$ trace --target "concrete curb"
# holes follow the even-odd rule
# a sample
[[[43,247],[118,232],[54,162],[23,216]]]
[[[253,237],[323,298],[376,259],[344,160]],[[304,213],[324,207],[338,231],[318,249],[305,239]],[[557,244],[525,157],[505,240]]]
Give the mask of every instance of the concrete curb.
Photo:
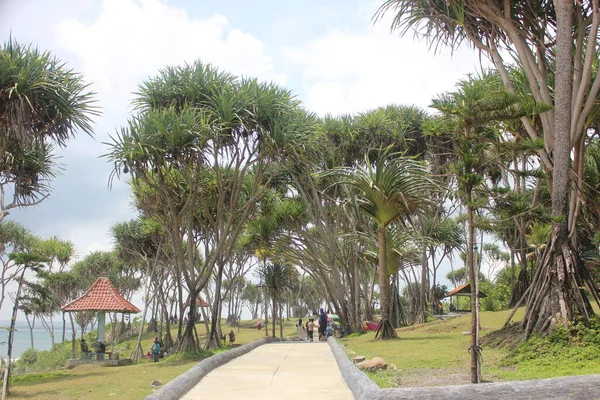
[[[600,375],[575,376],[535,380],[486,383],[475,385],[465,385],[387,389],[381,389],[369,378],[352,363],[336,339],[330,337],[328,341],[341,373],[354,396],[358,400],[426,399],[431,400],[455,400],[474,399],[483,400],[514,399],[533,400],[542,399],[571,400],[585,400],[598,398],[598,386],[600,382]]]
[[[347,385],[354,396],[355,399],[374,399],[373,395],[381,390],[378,385],[374,383],[371,379],[354,365],[348,357],[343,349],[334,337],[328,338],[328,342],[342,376],[345,380]]]
[[[149,395],[145,400],[178,400],[191,390],[195,385],[211,371],[248,352],[264,344],[276,342],[280,342],[281,339],[269,337],[260,339],[239,347],[214,355],[203,360],[193,367],[181,375],[171,381],[158,390]]]

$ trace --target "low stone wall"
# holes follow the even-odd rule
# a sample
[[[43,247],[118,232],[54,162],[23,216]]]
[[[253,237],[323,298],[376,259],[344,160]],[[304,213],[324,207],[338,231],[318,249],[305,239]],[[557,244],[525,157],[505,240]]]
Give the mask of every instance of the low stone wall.
[[[193,367],[181,375],[177,377],[144,399],[147,400],[178,400],[195,386],[203,378],[211,371],[244,354],[264,344],[283,341],[277,338],[267,337],[233,349],[214,355],[203,360]]]
[[[334,338],[329,338],[328,341],[341,373],[356,400],[385,400],[398,399],[441,400],[455,400],[474,399],[483,400],[524,399],[587,400],[600,398],[597,387],[600,383],[600,375],[593,375],[566,377],[537,380],[485,383],[474,385],[465,385],[387,389],[381,389],[352,363],[342,348]]]

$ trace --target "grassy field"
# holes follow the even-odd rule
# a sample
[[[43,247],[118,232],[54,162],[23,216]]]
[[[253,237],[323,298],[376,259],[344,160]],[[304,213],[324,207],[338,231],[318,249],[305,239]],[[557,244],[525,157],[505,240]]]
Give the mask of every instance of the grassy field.
[[[164,358],[158,363],[153,363],[149,360],[142,360],[139,364],[119,367],[106,367],[87,365],[81,366],[71,370],[62,369],[58,371],[17,375],[13,377],[13,383],[10,398],[19,399],[62,400],[96,400],[112,398],[122,400],[143,399],[153,391],[151,384],[154,380],[160,381],[163,385],[189,369],[200,361],[203,357],[199,356],[189,359],[182,358],[179,354]],[[264,337],[264,326],[260,332],[256,330],[255,321],[243,321],[239,330],[222,325],[225,333],[232,329],[236,332],[236,345],[242,345]],[[136,340],[132,339],[119,344],[117,348],[125,349],[121,353],[124,358],[133,347]],[[295,321],[284,322],[284,336],[295,336],[296,331],[294,325]],[[146,333],[142,342],[144,351],[148,351],[156,334]],[[199,334],[205,331],[204,325],[197,324],[197,329]],[[207,352],[204,357],[212,355]],[[226,347],[220,351],[228,351]],[[176,335],[176,329],[171,332]],[[279,327],[276,332],[279,336]]]
[[[339,340],[350,356],[359,355],[364,356],[368,359],[374,357],[383,357],[388,365],[388,370],[368,374],[380,387],[432,386],[470,383],[470,357],[468,350],[470,343],[470,313],[460,317],[397,330],[399,338],[391,341],[374,341],[374,332]],[[511,351],[522,337],[521,333],[510,330],[506,332],[496,332],[486,340],[485,336],[502,327],[510,311],[481,313],[481,327],[483,339],[483,347],[482,377],[483,381],[495,381],[537,379],[569,375],[600,374],[600,359],[583,354],[589,354],[589,348],[578,349],[574,346],[558,346],[555,351],[549,351],[547,345],[543,343],[538,351],[532,349],[526,359],[520,359],[517,363],[506,361]],[[523,314],[520,309],[513,320],[519,320]]]

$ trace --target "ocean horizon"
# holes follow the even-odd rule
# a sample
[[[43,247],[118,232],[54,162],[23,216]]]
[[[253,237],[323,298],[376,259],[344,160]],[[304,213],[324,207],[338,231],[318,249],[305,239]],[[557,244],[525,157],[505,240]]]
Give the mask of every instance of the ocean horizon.
[[[26,320],[17,320],[15,326],[16,331],[13,342],[12,359],[18,359],[27,350],[32,347],[30,330]],[[36,320],[33,332],[33,343],[35,350],[50,350],[52,346],[52,341],[51,336],[39,320]],[[10,320],[0,320],[0,358],[5,359],[8,354],[8,339],[10,324]],[[62,321],[54,321],[54,329],[55,343],[60,343],[62,338]],[[65,340],[70,340],[71,336],[70,324],[67,322],[67,329],[65,335]]]

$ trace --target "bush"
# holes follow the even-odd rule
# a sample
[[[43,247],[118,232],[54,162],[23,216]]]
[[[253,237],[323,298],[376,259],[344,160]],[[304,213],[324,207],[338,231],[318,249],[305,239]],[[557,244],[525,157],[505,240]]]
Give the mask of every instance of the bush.
[[[562,364],[575,364],[584,363],[587,361],[594,361],[600,358],[600,340],[598,333],[600,330],[600,319],[593,318],[589,327],[586,327],[582,322],[573,324],[567,329],[560,323],[555,326],[553,330],[548,336],[542,337],[538,335],[533,335],[526,341],[519,344],[516,348],[504,361],[503,365],[521,365],[525,363],[541,366],[546,366]]]
[[[38,351],[36,351],[36,350],[31,348],[22,353],[22,354],[18,361],[19,362],[29,366],[37,362],[38,356]]]
[[[15,373],[39,372],[57,370],[55,369],[65,367],[67,361],[71,356],[71,344],[65,341],[65,344],[56,344],[50,351],[37,351],[33,349],[30,349],[23,353],[19,360],[15,363]]]

